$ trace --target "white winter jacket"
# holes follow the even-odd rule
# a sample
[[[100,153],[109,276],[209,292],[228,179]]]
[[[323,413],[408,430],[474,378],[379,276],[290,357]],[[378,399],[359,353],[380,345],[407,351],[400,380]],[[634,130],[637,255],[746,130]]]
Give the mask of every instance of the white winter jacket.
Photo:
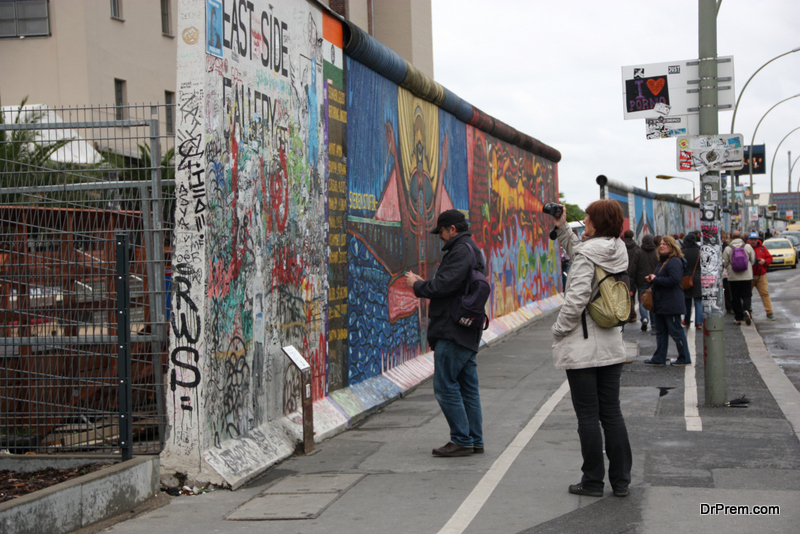
[[[552,347],[555,367],[561,369],[576,369],[606,366],[625,362],[626,354],[621,327],[605,328],[598,326],[587,311],[586,318],[588,338],[584,338],[580,316],[588,304],[590,297],[597,288],[595,264],[610,273],[626,271],[628,267],[628,258],[625,244],[621,239],[601,237],[591,238],[583,242],[564,224],[557,232],[559,243],[565,248],[572,261],[567,280],[565,294],[565,302],[552,329],[554,339]]]

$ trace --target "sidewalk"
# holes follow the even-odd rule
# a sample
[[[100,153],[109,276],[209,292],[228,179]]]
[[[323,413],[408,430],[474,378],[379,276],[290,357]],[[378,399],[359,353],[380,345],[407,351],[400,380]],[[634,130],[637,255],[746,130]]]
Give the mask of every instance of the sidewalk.
[[[689,330],[694,368],[649,367],[642,363],[655,349],[655,336],[641,332],[639,322],[626,326],[625,341],[641,354],[624,367],[621,398],[634,454],[632,489],[629,498],[614,498],[607,487],[604,499],[568,495],[567,486],[579,481],[581,460],[576,421],[563,373],[553,368],[550,352],[551,315],[480,351],[479,364],[487,453],[463,458],[436,458],[429,451],[447,442],[447,426],[435,400],[430,381],[347,432],[319,444],[312,455],[289,458],[250,485],[234,492],[220,490],[199,496],[172,498],[167,506],[134,517],[104,531],[122,534],[165,532],[172,533],[372,533],[417,532],[423,533],[614,532],[796,532],[800,516],[800,442],[747,350],[761,341],[754,327],[736,327],[726,315],[728,399],[745,394],[751,401],[749,408],[700,408],[692,415],[692,395],[704,404],[702,342],[701,331]],[[716,506],[779,506],[781,515],[724,515]],[[769,365],[768,358],[760,357],[759,368]],[[696,374],[696,391],[691,385],[690,374]],[[670,359],[677,354],[671,341]],[[297,519],[255,520],[280,517]],[[767,381],[778,380],[766,372]]]

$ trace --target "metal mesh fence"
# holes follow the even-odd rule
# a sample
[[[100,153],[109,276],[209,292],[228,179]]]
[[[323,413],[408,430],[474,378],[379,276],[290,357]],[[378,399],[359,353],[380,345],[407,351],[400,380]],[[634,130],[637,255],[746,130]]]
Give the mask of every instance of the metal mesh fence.
[[[168,339],[170,260],[174,206],[174,136],[170,131],[175,107],[161,104],[118,107],[52,108],[41,106],[3,107],[0,125],[0,312],[0,448],[17,453],[32,451],[109,451],[119,449],[121,415],[132,420],[134,453],[160,453],[165,421],[163,380]],[[118,342],[125,337],[118,330],[117,252],[115,235],[127,235],[129,264],[128,296],[122,304],[128,309],[132,390],[130,414],[120,413]]]

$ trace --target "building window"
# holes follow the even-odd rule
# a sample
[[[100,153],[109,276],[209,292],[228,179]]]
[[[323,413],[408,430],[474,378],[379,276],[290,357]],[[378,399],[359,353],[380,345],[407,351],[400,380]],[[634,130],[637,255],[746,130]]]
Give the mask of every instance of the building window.
[[[50,36],[48,4],[47,0],[27,0],[9,1],[0,1],[0,38],[12,38],[46,36]]]
[[[111,17],[119,20],[123,20],[122,4],[122,0],[110,0],[110,7]]]
[[[172,36],[171,22],[170,13],[170,0],[161,0],[161,17],[162,33],[165,35]]]
[[[115,103],[116,107],[115,112],[115,120],[124,120],[128,118],[126,80],[114,79],[115,95]]]
[[[169,135],[175,135],[175,92],[165,91],[166,115],[166,133]]]

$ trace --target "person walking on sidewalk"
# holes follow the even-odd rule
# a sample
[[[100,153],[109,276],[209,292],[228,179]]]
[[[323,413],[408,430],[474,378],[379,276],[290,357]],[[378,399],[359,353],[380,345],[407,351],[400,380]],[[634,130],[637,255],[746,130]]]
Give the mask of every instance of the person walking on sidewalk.
[[[648,325],[651,318],[647,310],[642,306],[641,299],[642,294],[648,289],[649,285],[646,280],[647,275],[652,274],[659,259],[656,249],[653,236],[649,234],[642,235],[642,244],[636,252],[629,267],[629,276],[632,284],[638,294],[639,304],[639,314],[642,324],[641,329],[643,332],[647,331]]]
[[[755,253],[752,247],[743,241],[741,232],[737,230],[732,233],[732,240],[729,246],[722,252],[723,267],[727,269],[729,282],[731,289],[735,324],[740,325],[743,319],[749,326],[751,323],[751,304],[753,271],[752,266],[755,261]],[[734,252],[739,248],[744,252]]]
[[[671,364],[679,366],[690,364],[691,360],[685,332],[680,323],[682,315],[686,313],[686,306],[684,292],[681,286],[681,281],[685,271],[683,253],[675,240],[670,236],[665,236],[661,238],[658,250],[660,257],[660,261],[657,265],[653,274],[648,275],[647,280],[653,287],[653,310],[655,316],[657,335],[657,348],[651,359],[643,361],[645,364],[662,366],[666,364],[669,339],[671,336],[677,345],[678,358]]]
[[[580,241],[566,226],[566,210],[556,222],[558,241],[567,251],[573,262],[568,275],[564,303],[552,328],[554,366],[566,370],[574,409],[578,420],[578,429],[583,459],[581,483],[568,486],[568,491],[573,494],[599,497],[603,495],[605,472],[603,453],[603,435],[605,435],[605,450],[609,460],[608,476],[614,495],[620,497],[627,496],[631,477],[632,454],[625,422],[620,408],[619,395],[622,368],[626,359],[625,347],[620,327],[602,328],[596,324],[589,313],[584,313],[591,297],[597,290],[599,284],[594,270],[599,266],[610,273],[625,272],[628,265],[627,251],[620,237],[623,220],[622,207],[614,200],[598,200],[589,205],[586,210],[584,241]],[[585,319],[586,329],[584,334],[582,315]]]
[[[482,415],[476,357],[482,333],[482,329],[472,329],[459,325],[450,314],[454,304],[463,294],[473,266],[473,256],[468,247],[474,251],[479,270],[485,274],[485,259],[472,238],[463,212],[453,209],[440,213],[436,226],[431,233],[439,236],[444,243],[442,248],[444,255],[433,279],[425,280],[415,273],[409,271],[405,275],[406,283],[418,298],[430,298],[427,340],[434,353],[434,374],[433,387],[435,396],[450,428],[450,440],[447,444],[432,451],[433,456],[455,457],[484,452],[482,424]]]
[[[772,262],[772,255],[764,245],[756,232],[751,232],[748,238],[748,244],[753,248],[756,260],[753,265],[753,279],[751,285],[751,292],[753,287],[757,288],[767,315],[767,319],[774,320],[773,310],[769,293],[767,277],[767,268]]]
[[[695,233],[688,233],[685,237],[682,252],[683,252],[686,265],[686,270],[685,275],[692,276],[693,286],[689,289],[684,291],[685,297],[685,318],[683,322],[683,326],[690,326],[692,314],[692,306],[695,310],[695,323],[697,329],[702,329],[703,318],[701,270],[699,263],[700,259],[700,248],[697,242],[697,237]]]
[[[635,292],[631,267],[634,257],[640,249],[639,245],[634,240],[634,234],[633,230],[629,229],[623,233],[623,240],[627,251],[629,264],[628,271],[629,277],[631,281],[631,291],[630,295],[631,303],[631,315],[628,322],[637,322],[637,316],[635,310]]]

